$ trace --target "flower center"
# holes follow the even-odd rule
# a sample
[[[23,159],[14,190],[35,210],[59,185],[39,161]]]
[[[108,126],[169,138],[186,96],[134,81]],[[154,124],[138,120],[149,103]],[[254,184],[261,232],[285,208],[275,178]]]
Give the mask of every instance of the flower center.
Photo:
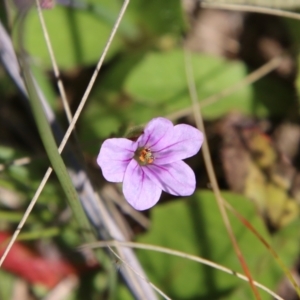
[[[152,164],[154,160],[155,159],[153,154],[149,148],[138,148],[136,152],[135,153],[135,158],[140,165],[145,165]]]

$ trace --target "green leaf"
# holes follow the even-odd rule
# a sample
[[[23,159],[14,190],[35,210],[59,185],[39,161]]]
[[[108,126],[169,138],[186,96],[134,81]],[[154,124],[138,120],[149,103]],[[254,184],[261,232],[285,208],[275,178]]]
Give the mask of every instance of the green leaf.
[[[152,211],[152,227],[149,232],[138,238],[138,242],[147,243],[163,246],[200,256],[230,268],[235,271],[242,271],[220,215],[213,193],[209,191],[202,191],[189,198],[171,202],[157,206]],[[251,295],[249,284],[233,276],[200,264],[169,255],[151,252],[143,250],[138,253],[149,275],[150,279],[172,298],[177,299],[218,299],[222,297],[228,299],[249,299]],[[282,272],[273,259],[257,238],[234,217],[230,215],[231,224],[239,245],[253,277],[258,281],[274,289]],[[266,240],[270,240],[262,221],[251,202],[242,196],[231,193],[223,193],[224,198],[237,210],[264,236]],[[266,293],[261,292],[262,299],[270,299]],[[234,293],[239,293],[239,297],[233,297]],[[242,292],[238,292],[241,288]]]
[[[162,110],[174,110],[187,107],[191,105],[190,97],[188,92],[184,61],[183,50],[172,50],[174,51],[149,53],[133,70],[125,83],[125,90],[137,101],[150,105],[160,105]],[[192,55],[192,64],[194,69],[195,81],[199,98],[204,99],[230,86],[245,76],[246,70],[243,64],[238,62],[230,63],[222,59],[202,54]],[[210,106],[203,109],[204,116],[212,118],[217,117],[232,109],[239,109],[248,112],[251,108],[251,87],[246,87],[234,94],[221,100]]]
[[[217,118],[222,116],[233,110],[238,110],[244,113],[255,114],[259,116],[278,115],[282,115],[288,111],[294,103],[294,99],[288,89],[282,84],[269,78],[261,80],[253,86],[244,86],[230,95],[222,98],[208,106],[203,100],[234,85],[244,78],[245,78],[248,72],[246,66],[241,62],[224,60],[224,59],[204,54],[192,54],[191,57],[197,93],[201,103],[206,105],[202,110],[204,117],[210,119]],[[187,87],[187,82],[184,61],[184,55],[182,50],[173,50],[166,52],[153,52],[146,55],[140,63],[135,66],[125,82],[124,86],[126,91],[135,101],[149,105],[159,107],[162,113],[173,111],[191,106],[190,96]],[[283,99],[291,99],[288,101],[283,101]]]
[[[111,26],[87,11],[79,10],[57,6],[53,10],[45,11],[43,13],[53,49],[58,65],[63,68],[70,68],[82,64],[94,64],[99,58],[111,31]],[[47,67],[51,67],[51,63],[36,10],[31,10],[26,19],[25,30],[25,36],[24,40],[27,51],[33,56],[33,58]],[[113,42],[106,60],[119,49],[120,41],[117,36]]]

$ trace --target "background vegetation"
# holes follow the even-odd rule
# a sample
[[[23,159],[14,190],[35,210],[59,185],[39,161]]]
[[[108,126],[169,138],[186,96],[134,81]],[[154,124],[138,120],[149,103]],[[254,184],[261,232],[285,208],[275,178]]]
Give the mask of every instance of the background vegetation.
[[[118,17],[123,2],[119,0],[45,1],[40,2],[47,31],[43,30],[36,3],[28,1],[6,1],[0,4],[0,48],[2,64],[0,70],[0,249],[2,255],[29,204],[34,197],[49,165],[54,169],[36,202],[0,270],[0,299],[133,299],[154,299],[147,289],[147,281],[144,276],[171,299],[254,299],[255,289],[235,275],[244,272],[228,232],[233,234],[253,279],[286,299],[299,299],[287,279],[286,266],[298,281],[300,186],[300,131],[299,100],[300,78],[298,73],[300,36],[299,1],[226,1],[132,0],[127,7],[90,93],[88,87],[96,66]],[[201,127],[203,117],[209,152],[204,149],[196,156],[187,160],[197,176],[197,191],[187,199],[164,194],[157,206],[143,213],[134,211],[123,199],[121,185],[106,183],[95,160],[101,144],[106,138],[122,136],[131,126],[145,124],[156,116],[167,117],[175,123],[185,123]],[[151,244],[192,254],[233,270],[231,274],[195,261],[143,249],[125,252],[116,246],[117,257],[110,249],[94,251],[89,247],[77,248],[85,243],[113,239]],[[56,150],[68,128],[67,108],[62,98],[67,99],[73,116],[83,99],[87,100],[76,124],[75,131],[61,157]],[[48,32],[58,70],[54,67],[45,40]],[[220,212],[220,204],[227,207],[230,228]],[[260,290],[255,299],[273,299],[268,293]],[[199,107],[192,102],[191,88],[194,84]],[[137,271],[138,261],[142,267],[132,280],[130,266]],[[217,177],[218,186],[213,181],[207,168]],[[40,103],[48,108],[46,116]]]

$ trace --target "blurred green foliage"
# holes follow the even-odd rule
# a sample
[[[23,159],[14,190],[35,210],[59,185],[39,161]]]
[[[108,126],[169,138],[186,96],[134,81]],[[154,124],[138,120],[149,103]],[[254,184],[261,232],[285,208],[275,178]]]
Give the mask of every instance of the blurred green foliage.
[[[148,244],[152,244],[166,247],[202,257],[229,268],[242,273],[241,267],[235,254],[232,250],[232,246],[220,215],[213,193],[209,191],[201,191],[188,198],[168,203],[155,207],[152,211],[152,225],[150,231],[145,235],[138,237],[137,241]],[[247,283],[243,282],[236,277],[197,263],[173,256],[139,249],[139,255],[149,273],[151,280],[172,298],[181,299],[251,299],[251,292]],[[282,276],[280,268],[276,265],[266,249],[257,238],[232,215],[229,215],[232,226],[240,248],[246,259],[253,278],[257,281],[269,287],[276,286]],[[298,254],[299,232],[289,239],[286,235],[287,231],[293,232],[299,225],[299,220],[290,225],[285,231],[272,236],[268,234],[262,220],[257,214],[255,207],[248,199],[242,196],[227,192],[222,195],[239,213],[243,215],[260,234],[272,245],[276,245],[275,249],[285,263],[289,265],[293,263],[293,257]],[[261,291],[262,299],[270,299],[270,296]],[[286,241],[280,245],[280,240]]]
[[[78,137],[85,154],[94,160],[102,140],[112,136],[121,136],[128,126],[147,123],[152,117],[163,116],[191,107],[191,103],[187,85],[182,39],[190,26],[178,0],[152,1],[132,0],[107,56],[103,67],[77,127]],[[177,199],[153,208],[151,212],[151,228],[136,241],[159,245],[197,255],[241,272],[240,266],[227,235],[212,192],[203,190],[186,199]],[[214,121],[233,111],[237,111],[259,118],[285,118],[292,110],[297,113],[297,95],[287,87],[286,83],[269,76],[252,85],[248,85],[225,97],[210,104],[205,103],[205,99],[233,85],[243,79],[250,71],[246,63],[240,60],[230,60],[203,53],[192,53],[191,58],[197,92],[203,107],[202,113],[205,121]],[[92,67],[97,63],[122,4],[119,0],[75,2],[74,7],[62,6],[58,3],[54,9],[43,12],[56,59],[63,74],[69,79]],[[173,299],[252,299],[248,284],[232,276],[194,262],[164,254],[138,251],[138,255],[151,280]],[[3,194],[16,199],[17,207],[5,206],[3,199],[0,205],[0,229],[13,230],[34,193],[48,164],[45,157],[36,158],[27,166],[13,166],[9,164],[15,159],[37,153],[36,148],[28,149],[28,143],[22,146],[22,140],[13,129],[10,136],[5,135],[5,143],[0,144],[0,163],[6,164],[6,169],[0,173],[0,186]],[[57,222],[57,217],[67,210],[63,192],[54,175],[47,184],[24,229],[28,239],[53,239],[56,244],[65,251],[74,254],[74,248],[80,244],[77,225],[69,219],[63,223]],[[60,118],[64,119],[56,88],[48,75],[52,68],[36,10],[32,9],[26,17],[23,30],[25,44],[35,76],[52,107]],[[243,196],[223,192],[224,196],[273,246],[288,266],[292,266],[299,252],[299,219],[271,237],[251,202]],[[274,289],[282,276],[282,272],[258,239],[231,215],[234,232],[253,276],[258,281]],[[71,295],[69,299],[99,299],[100,295],[105,299],[109,284],[105,272],[93,271],[87,276],[82,276],[78,290]],[[0,85],[1,101],[9,102],[12,96],[17,94],[4,72],[0,69]],[[14,283],[11,275],[0,271],[0,299],[10,299],[10,292]],[[286,22],[295,43],[295,52],[300,63],[298,50],[300,31],[299,22]],[[131,299],[127,289],[120,283],[118,290],[120,299]],[[75,80],[69,89],[79,98]],[[295,85],[297,93],[300,88],[300,77],[298,74]],[[25,132],[37,139],[35,129],[30,132]],[[271,299],[263,293],[262,299]],[[33,232],[42,232],[37,237]],[[2,286],[10,286],[3,291]]]

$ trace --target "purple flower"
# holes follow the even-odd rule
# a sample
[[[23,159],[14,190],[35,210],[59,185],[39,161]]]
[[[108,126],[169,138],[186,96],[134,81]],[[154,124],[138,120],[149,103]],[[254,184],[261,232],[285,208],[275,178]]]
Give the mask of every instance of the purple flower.
[[[162,190],[176,196],[186,196],[190,195],[194,192],[196,183],[194,173],[190,167],[181,160],[197,154],[203,142],[203,134],[194,127],[184,124],[173,126],[172,122],[164,118],[160,117],[151,120],[144,129],[142,133],[135,142],[125,138],[114,138],[108,139],[103,143],[98,156],[97,161],[102,170],[104,178],[111,182],[123,182],[123,192],[126,199],[136,210],[145,210],[155,205],[160,197]]]

